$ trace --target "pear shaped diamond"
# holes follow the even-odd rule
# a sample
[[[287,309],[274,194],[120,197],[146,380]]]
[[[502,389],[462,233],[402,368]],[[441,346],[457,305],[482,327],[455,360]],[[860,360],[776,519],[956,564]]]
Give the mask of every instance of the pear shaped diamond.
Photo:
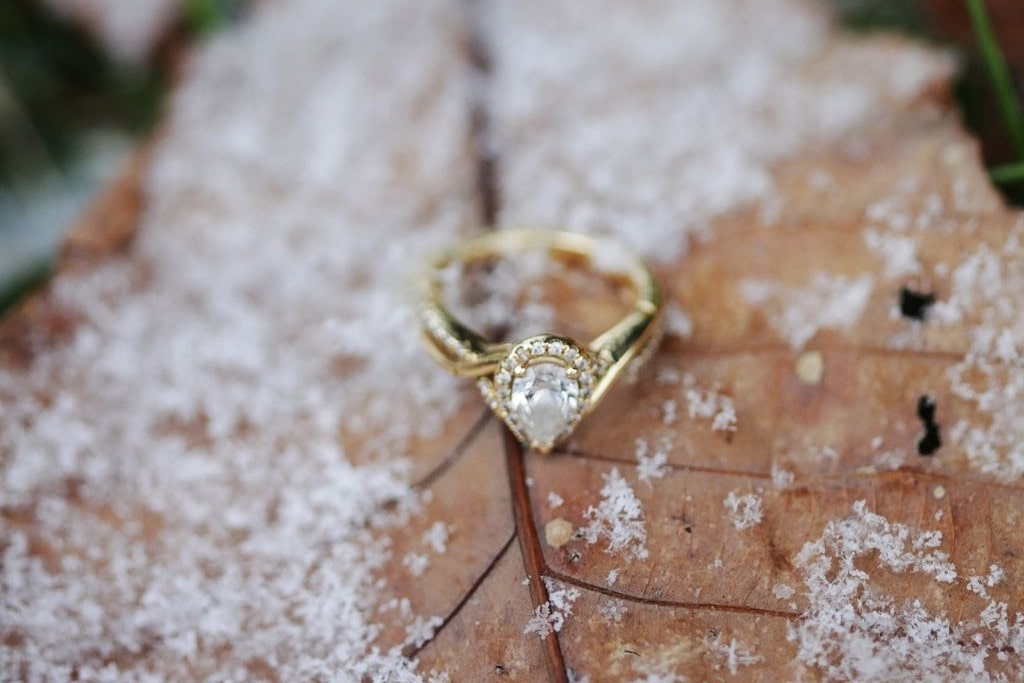
[[[510,420],[525,438],[542,450],[547,450],[576,423],[580,415],[580,387],[577,379],[569,377],[565,366],[552,362],[537,362],[526,367],[522,375],[513,379],[511,394],[508,405]]]

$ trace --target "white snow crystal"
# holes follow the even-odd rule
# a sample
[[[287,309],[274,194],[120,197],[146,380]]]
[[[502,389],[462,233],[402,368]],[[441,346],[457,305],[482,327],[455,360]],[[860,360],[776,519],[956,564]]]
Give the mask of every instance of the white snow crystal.
[[[786,489],[792,486],[795,480],[795,474],[792,472],[779,467],[777,463],[773,463],[771,470],[771,475],[773,486],[778,489]]]
[[[621,477],[617,468],[613,469],[603,476],[605,483],[601,490],[601,500],[597,506],[590,506],[585,512],[586,519],[590,520],[588,525],[581,530],[588,543],[593,544],[603,539],[608,543],[605,552],[612,554],[624,552],[627,560],[646,559],[648,552],[646,548],[646,529],[642,505],[625,479]]]
[[[413,622],[406,627],[406,644],[416,648],[420,647],[433,638],[436,630],[443,622],[442,618],[435,616],[425,619],[418,615]]]
[[[616,622],[620,622],[627,612],[627,608],[625,602],[619,599],[612,598],[604,601],[600,608],[601,614],[609,621]]]
[[[548,601],[536,607],[533,615],[524,628],[523,634],[534,634],[543,639],[554,632],[559,632],[565,624],[566,618],[572,614],[573,605],[580,596],[579,588],[565,586],[545,577],[545,583],[548,593]]]
[[[677,304],[671,304],[665,307],[664,320],[664,325],[666,332],[680,339],[687,339],[693,334],[693,323],[689,316]]]
[[[659,448],[652,454],[648,454],[649,448],[646,440],[639,437],[636,441],[637,473],[638,479],[650,486],[653,479],[662,479],[669,470],[667,464],[667,453],[669,446],[667,439],[662,441]]]
[[[674,424],[676,422],[678,415],[678,407],[677,402],[673,399],[666,399],[662,405],[662,418],[663,422],[666,426]]]
[[[787,600],[793,596],[796,592],[792,587],[782,583],[774,585],[773,592],[773,596],[781,600]]]
[[[744,530],[759,524],[763,517],[763,502],[761,498],[754,494],[737,495],[735,491],[730,491],[723,502],[723,506],[731,512],[731,520],[734,527],[738,530]]]
[[[735,432],[737,427],[737,419],[734,405],[731,398],[723,394],[715,387],[709,389],[699,387],[696,379],[692,374],[688,373],[682,377],[683,389],[683,396],[687,403],[687,411],[690,418],[711,420],[711,427],[715,431]]]
[[[448,525],[440,521],[436,521],[431,526],[422,536],[423,543],[431,547],[434,552],[438,554],[444,554],[447,550],[447,545],[450,534],[450,529]]]
[[[430,559],[425,555],[413,552],[409,552],[402,558],[402,565],[409,571],[412,576],[417,577],[421,576],[430,565]]]
[[[883,260],[885,277],[891,280],[895,280],[919,273],[922,267],[916,257],[917,243],[915,238],[907,236],[873,230],[868,230],[863,233],[865,243],[871,251]]]
[[[723,661],[731,676],[736,676],[740,667],[754,664],[761,661],[762,657],[751,652],[733,637],[728,644],[723,643],[720,633],[708,639],[708,650],[716,658]]]

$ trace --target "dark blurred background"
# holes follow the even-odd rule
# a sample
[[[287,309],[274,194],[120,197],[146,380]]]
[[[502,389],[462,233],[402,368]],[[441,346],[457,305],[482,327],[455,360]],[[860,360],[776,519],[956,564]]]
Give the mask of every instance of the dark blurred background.
[[[99,189],[111,180],[134,148],[151,132],[191,43],[238,20],[254,0],[0,0],[0,315],[47,276],[61,237]],[[894,31],[957,51],[963,67],[954,92],[966,123],[979,137],[994,180],[1009,201],[1024,206],[1024,28],[1024,0],[823,0],[832,5],[843,23],[854,31]]]

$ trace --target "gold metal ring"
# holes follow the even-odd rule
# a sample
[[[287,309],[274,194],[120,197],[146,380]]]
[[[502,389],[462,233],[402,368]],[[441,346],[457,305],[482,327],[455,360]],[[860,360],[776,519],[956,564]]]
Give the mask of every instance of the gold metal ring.
[[[545,454],[571,434],[583,416],[595,408],[627,366],[640,363],[652,354],[661,338],[662,302],[660,288],[653,274],[641,258],[619,245],[576,233],[542,230],[496,230],[459,244],[432,261],[422,283],[421,321],[428,351],[447,370],[459,376],[477,378],[479,388],[493,411],[500,417],[523,444]],[[493,342],[453,317],[442,301],[443,273],[452,265],[465,267],[473,263],[531,250],[545,250],[554,258],[584,260],[596,274],[626,280],[635,294],[635,304],[622,320],[584,345],[569,337],[545,333],[514,342]]]

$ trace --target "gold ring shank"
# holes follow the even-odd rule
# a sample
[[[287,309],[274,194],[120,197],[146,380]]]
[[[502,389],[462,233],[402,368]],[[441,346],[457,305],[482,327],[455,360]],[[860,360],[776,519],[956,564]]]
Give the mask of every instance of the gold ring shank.
[[[492,375],[516,344],[492,342],[454,317],[442,303],[441,274],[449,267],[456,264],[463,266],[524,251],[547,250],[555,257],[584,259],[596,274],[625,279],[636,297],[633,307],[618,323],[589,342],[586,347],[598,361],[602,370],[588,401],[587,411],[596,406],[619,375],[635,359],[645,357],[661,339],[662,299],[660,288],[653,274],[641,258],[621,246],[582,234],[560,231],[525,229],[511,230],[496,230],[466,241],[441,254],[429,264],[429,271],[422,284],[422,316],[424,324],[424,338],[431,355],[450,372],[463,377],[486,377]]]

